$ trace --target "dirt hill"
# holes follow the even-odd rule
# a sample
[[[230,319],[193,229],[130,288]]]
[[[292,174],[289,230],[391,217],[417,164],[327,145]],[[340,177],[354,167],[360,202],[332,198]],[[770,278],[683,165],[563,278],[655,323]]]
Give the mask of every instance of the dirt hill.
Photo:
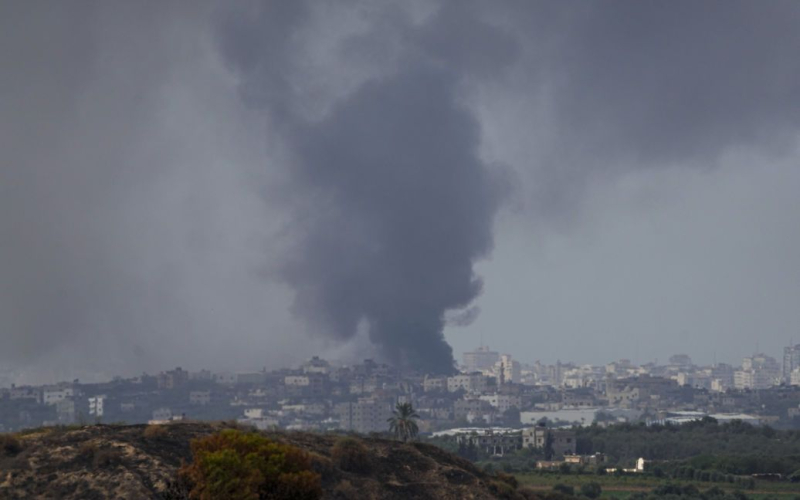
[[[0,436],[0,498],[7,499],[101,499],[110,498],[129,499],[176,498],[169,490],[182,463],[191,461],[190,440],[221,430],[227,424],[213,423],[182,423],[155,428],[142,425],[124,426],[96,425],[70,429],[44,429],[23,435]],[[525,498],[507,483],[476,468],[469,462],[433,446],[419,443],[405,444],[385,439],[357,438],[367,452],[358,466],[345,463],[331,451],[341,436],[308,433],[275,432],[266,434],[272,439],[300,447],[311,454],[314,469],[320,473],[326,499],[464,499]]]

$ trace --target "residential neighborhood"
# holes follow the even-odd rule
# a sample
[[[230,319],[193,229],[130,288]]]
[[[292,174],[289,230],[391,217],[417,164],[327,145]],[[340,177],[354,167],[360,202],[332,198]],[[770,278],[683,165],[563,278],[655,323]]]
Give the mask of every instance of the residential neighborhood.
[[[686,354],[671,356],[667,364],[637,365],[624,358],[599,367],[565,362],[528,364],[483,346],[464,354],[460,371],[451,375],[403,373],[388,365],[368,359],[354,365],[341,365],[316,356],[294,369],[235,373],[190,372],[180,367],[158,373],[87,384],[77,380],[42,386],[11,386],[0,388],[0,431],[13,431],[32,427],[101,422],[159,423],[183,420],[236,420],[260,429],[339,430],[368,434],[385,432],[396,403],[411,403],[419,416],[420,432],[463,434],[461,439],[500,455],[510,448],[529,446],[544,447],[545,428],[566,429],[575,425],[607,425],[620,422],[681,423],[709,416],[721,421],[736,420],[785,428],[800,428],[800,345],[785,348],[783,363],[763,353],[744,358],[739,366],[720,363],[710,366],[696,366]],[[553,433],[555,456],[569,455],[575,448],[568,435]]]

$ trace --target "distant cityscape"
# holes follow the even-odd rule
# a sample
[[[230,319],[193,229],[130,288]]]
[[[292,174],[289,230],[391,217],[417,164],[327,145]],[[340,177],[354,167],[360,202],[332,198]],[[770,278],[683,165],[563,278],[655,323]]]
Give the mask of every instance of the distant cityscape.
[[[391,366],[368,359],[348,367],[315,356],[294,369],[235,373],[190,372],[181,368],[129,378],[116,377],[104,383],[82,383],[78,380],[48,385],[0,387],[0,431],[14,431],[30,427],[90,423],[161,423],[183,420],[236,420],[260,429],[339,430],[372,433],[387,432],[387,421],[397,403],[410,402],[420,417],[421,433],[453,433],[464,428],[529,428],[545,423],[549,428],[634,422],[679,424],[705,417],[785,428],[800,428],[800,345],[785,347],[782,360],[760,353],[743,359],[740,365],[718,363],[708,366],[696,366],[688,354],[672,355],[666,364],[647,363],[639,366],[623,358],[598,367],[567,362],[527,364],[484,346],[463,354],[458,373],[449,376],[401,372]]]

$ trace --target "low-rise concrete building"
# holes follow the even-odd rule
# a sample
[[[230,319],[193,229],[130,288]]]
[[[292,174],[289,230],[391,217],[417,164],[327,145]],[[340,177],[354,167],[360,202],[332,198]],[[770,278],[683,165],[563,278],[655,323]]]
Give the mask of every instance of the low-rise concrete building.
[[[485,429],[481,430],[473,430],[469,432],[455,434],[457,443],[469,446],[474,446],[492,455],[501,456],[510,451],[517,450],[522,447],[522,440],[521,431],[517,430],[507,430]]]
[[[341,429],[345,430],[349,430],[361,433],[380,432],[385,432],[389,430],[389,426],[388,419],[392,417],[392,405],[389,401],[384,401],[368,398],[363,398],[356,402],[351,402],[341,403],[336,406],[334,411],[339,420]]]
[[[556,429],[539,426],[522,429],[522,443],[523,447],[542,449],[547,451],[549,447],[552,457],[545,457],[549,459],[556,458],[561,459],[568,455],[575,455],[576,451],[576,435],[574,431],[563,429]]]
[[[74,389],[71,387],[59,387],[55,388],[45,389],[43,392],[43,403],[47,405],[52,405],[56,404],[61,401],[74,397],[75,393]]]
[[[483,395],[479,397],[479,399],[487,402],[495,409],[502,414],[512,408],[520,409],[521,405],[521,397],[517,395],[497,394],[492,394],[488,395]]]
[[[483,374],[475,372],[476,373],[461,374],[447,378],[447,390],[450,392],[455,392],[460,390],[464,390],[468,393],[480,393],[486,390],[487,386],[487,382],[486,378]]]
[[[209,405],[212,399],[211,390],[205,390],[203,391],[190,391],[189,397],[189,401],[191,405],[198,405],[202,406]]]

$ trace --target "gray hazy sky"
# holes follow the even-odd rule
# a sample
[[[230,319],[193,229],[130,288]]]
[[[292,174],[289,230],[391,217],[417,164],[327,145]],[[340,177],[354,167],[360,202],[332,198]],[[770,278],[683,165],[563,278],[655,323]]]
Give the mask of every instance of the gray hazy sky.
[[[685,351],[701,362],[734,361],[758,348],[774,355],[791,340],[800,341],[800,58],[800,4],[792,1],[436,2],[92,2],[0,2],[0,368],[20,371],[22,380],[102,376],[174,366],[244,369],[290,365],[314,353],[347,359],[371,355],[424,368],[441,364],[481,341],[523,360],[599,362],[625,357],[643,362]]]

